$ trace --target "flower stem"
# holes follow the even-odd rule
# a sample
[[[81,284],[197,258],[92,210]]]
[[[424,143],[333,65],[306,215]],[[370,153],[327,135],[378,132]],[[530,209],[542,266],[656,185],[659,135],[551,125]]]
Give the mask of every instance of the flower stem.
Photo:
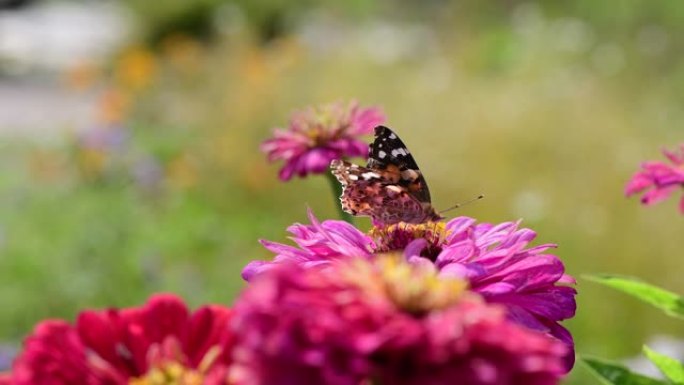
[[[339,199],[342,193],[342,186],[332,173],[325,173],[331,187],[336,208],[339,214],[339,218],[349,223],[353,224],[353,217],[342,209]]]

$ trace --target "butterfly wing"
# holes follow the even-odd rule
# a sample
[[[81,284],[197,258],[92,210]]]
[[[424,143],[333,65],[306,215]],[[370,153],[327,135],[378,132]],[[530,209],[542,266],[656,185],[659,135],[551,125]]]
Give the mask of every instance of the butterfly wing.
[[[387,170],[373,169],[364,167],[340,160],[334,160],[331,164],[332,172],[343,186],[343,192],[340,198],[343,210],[355,216],[371,216],[374,220],[387,224],[392,224],[400,222],[419,223],[429,220],[437,220],[442,218],[434,210],[430,204],[419,201],[406,187],[397,184],[395,175]]]
[[[384,174],[386,178],[390,180],[394,183],[406,188],[408,193],[420,202],[425,203],[431,203],[431,199],[429,189],[425,180],[417,164],[404,143],[390,128],[383,126],[377,126],[375,129],[375,140],[370,145],[369,156],[367,168]]]

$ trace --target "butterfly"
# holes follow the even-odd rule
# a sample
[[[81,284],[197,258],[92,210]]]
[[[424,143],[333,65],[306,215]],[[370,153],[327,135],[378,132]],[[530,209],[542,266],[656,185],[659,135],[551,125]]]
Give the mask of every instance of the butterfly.
[[[387,225],[403,222],[410,223],[421,223],[444,219],[432,206],[428,186],[416,162],[402,141],[390,128],[378,125],[375,129],[375,139],[369,146],[369,158],[365,167],[338,159],[332,161],[330,166],[332,173],[342,185],[343,191],[340,200],[344,211],[356,216],[370,216],[374,221]]]

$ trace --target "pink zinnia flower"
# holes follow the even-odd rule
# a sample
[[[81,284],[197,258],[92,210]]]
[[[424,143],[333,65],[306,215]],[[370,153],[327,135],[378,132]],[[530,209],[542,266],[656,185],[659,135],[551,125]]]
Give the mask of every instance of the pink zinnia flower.
[[[400,250],[411,263],[434,265],[442,275],[467,279],[472,290],[482,295],[488,302],[501,304],[506,307],[509,318],[532,329],[548,333],[561,340],[570,347],[574,346],[572,336],[559,322],[573,317],[576,309],[574,279],[564,272],[564,266],[558,257],[547,252],[554,247],[551,243],[528,248],[529,243],[537,236],[531,229],[519,228],[519,222],[507,222],[496,225],[485,223],[477,224],[474,218],[458,217],[446,222],[430,222],[423,224],[400,224],[372,229],[367,235],[344,221],[327,220],[320,223],[310,214],[311,225],[295,224],[289,228],[297,247],[266,241],[261,242],[277,255],[272,262],[256,261],[247,265],[243,272],[243,277],[248,280],[260,273],[282,263],[296,263],[306,267],[325,265],[337,260],[355,258],[372,259],[374,255]],[[567,358],[567,370],[573,366],[574,354],[570,353]]]
[[[140,385],[156,383],[155,379],[164,378],[181,383],[198,383],[210,385],[227,384],[227,374],[232,352],[232,338],[228,325],[232,314],[229,309],[218,306],[205,306],[191,313],[181,299],[171,295],[154,295],[141,307],[100,311],[89,310],[80,313],[74,325],[62,320],[47,320],[38,324],[31,335],[25,341],[23,350],[14,362],[10,384],[15,385]]]
[[[458,383],[473,385],[497,384],[520,385],[556,385],[564,373],[563,358],[567,346],[552,338],[520,326],[506,319],[504,309],[498,305],[488,305],[476,295],[465,290],[467,284],[463,280],[438,276],[435,267],[409,264],[394,256],[385,256],[370,261],[361,259],[341,261],[324,268],[304,268],[298,265],[284,264],[257,277],[236,303],[234,323],[236,337],[234,376],[246,385],[288,385],[293,384],[359,385],[372,378],[386,385],[444,385]]]
[[[673,193],[684,185],[684,144],[681,144],[677,152],[663,150],[664,155],[669,159],[672,164],[658,161],[652,161],[644,162],[641,166],[642,169],[636,173],[628,183],[625,189],[625,195],[630,196],[638,193],[645,192],[641,199],[642,204],[647,205],[651,205],[662,201],[666,199]],[[680,212],[684,213],[684,197],[682,197],[679,204]]]
[[[267,154],[269,161],[282,160],[286,162],[279,172],[279,178],[284,181],[290,180],[295,173],[302,178],[310,174],[327,173],[331,160],[346,157],[366,157],[368,152],[368,144],[358,138],[364,135],[371,134],[375,126],[382,124],[385,120],[385,116],[379,108],[360,108],[356,102],[345,104],[339,102],[310,108],[293,113],[288,129],[276,129],[273,138],[265,141],[261,146],[261,150]]]
[[[337,220],[328,220],[321,223],[317,220],[310,210],[308,215],[312,225],[306,225],[297,223],[286,229],[293,235],[291,239],[299,246],[297,247],[265,240],[259,240],[266,248],[277,254],[273,261],[252,261],[242,270],[242,278],[249,281],[256,275],[281,263],[296,263],[308,267],[330,264],[334,260],[361,257],[370,258],[374,249],[375,244],[372,239],[348,222]]]

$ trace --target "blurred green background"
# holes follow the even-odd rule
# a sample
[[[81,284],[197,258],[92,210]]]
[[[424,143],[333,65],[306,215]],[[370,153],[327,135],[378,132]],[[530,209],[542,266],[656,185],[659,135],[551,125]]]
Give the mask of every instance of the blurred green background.
[[[337,213],[326,181],[320,177],[281,183],[276,178],[278,164],[269,165],[257,148],[276,126],[285,126],[292,111],[308,105],[355,98],[363,105],[381,106],[420,164],[431,186],[434,204],[440,209],[484,192],[486,199],[451,213],[493,222],[519,219],[539,233],[538,242],[559,243],[557,252],[572,275],[605,272],[634,275],[682,294],[682,219],[673,200],[649,209],[623,197],[623,186],[642,160],[662,158],[658,150],[682,142],[681,122],[684,118],[684,3],[672,1],[570,2],[499,1],[330,1],[242,0],[164,1],[131,0],[123,2],[14,2],[0,11],[5,33],[0,40],[0,156],[0,338],[16,344],[39,320],[49,317],[73,318],[80,308],[140,304],[151,292],[177,292],[194,305],[209,302],[229,303],[244,285],[238,274],[247,261],[272,257],[256,241],[261,238],[284,241],[288,224],[305,221],[307,205],[321,218],[333,218]],[[637,355],[643,342],[657,333],[683,337],[682,325],[621,294],[580,279],[577,317],[567,323],[576,338],[578,352],[620,358]],[[101,28],[100,39],[73,51],[88,34],[68,33],[64,47],[46,43],[40,33],[21,30],[23,18],[42,16],[56,11],[59,28]],[[597,383],[580,368],[567,383]]]

